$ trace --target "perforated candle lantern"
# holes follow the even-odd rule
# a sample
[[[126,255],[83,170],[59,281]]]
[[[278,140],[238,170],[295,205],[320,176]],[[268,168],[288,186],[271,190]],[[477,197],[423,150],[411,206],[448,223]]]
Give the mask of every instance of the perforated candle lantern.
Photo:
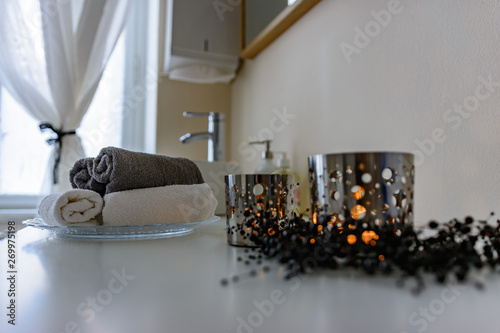
[[[381,225],[388,224],[403,225],[413,224],[414,170],[414,156],[408,153],[388,152],[366,152],[360,153],[324,154],[309,156],[309,182],[311,198],[311,205],[313,212],[332,215],[332,218],[342,222],[349,218],[374,225]]]
[[[238,246],[255,246],[255,243],[251,240],[252,236],[258,234],[255,229],[259,228],[258,222],[255,217],[267,216],[276,217],[285,224],[291,216],[295,206],[293,193],[296,186],[294,175],[282,174],[269,175],[265,174],[248,174],[236,175],[232,174],[225,176],[226,192],[226,227],[228,244]]]

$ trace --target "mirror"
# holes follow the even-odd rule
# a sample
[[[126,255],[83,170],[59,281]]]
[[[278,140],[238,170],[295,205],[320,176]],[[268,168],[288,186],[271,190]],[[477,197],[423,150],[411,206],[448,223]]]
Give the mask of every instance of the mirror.
[[[242,26],[241,33],[241,48],[240,57],[243,59],[252,59],[270,44],[295,22],[321,0],[243,0],[241,8],[241,22]]]

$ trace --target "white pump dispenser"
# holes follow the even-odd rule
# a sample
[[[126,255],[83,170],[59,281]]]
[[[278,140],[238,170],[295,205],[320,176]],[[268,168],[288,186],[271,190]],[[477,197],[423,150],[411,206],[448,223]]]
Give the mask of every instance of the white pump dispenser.
[[[250,144],[265,144],[266,146],[266,150],[262,152],[262,155],[263,161],[255,170],[255,174],[272,174],[277,168],[277,167],[273,162],[273,154],[270,149],[270,146],[271,140],[263,140],[265,141],[260,141],[250,142]]]
[[[281,155],[277,162],[278,170],[277,170],[273,173],[283,173],[288,174],[292,171],[288,168],[290,168],[290,161],[287,159],[286,152],[278,152],[276,153]]]
[[[296,185],[293,190],[293,193],[294,203],[298,207],[300,204],[300,189],[298,184],[300,183],[300,179],[297,173],[296,173],[290,169],[290,161],[287,159],[286,152],[276,152],[276,154],[280,154],[281,155],[277,162],[278,169],[272,174],[290,174],[294,175]]]

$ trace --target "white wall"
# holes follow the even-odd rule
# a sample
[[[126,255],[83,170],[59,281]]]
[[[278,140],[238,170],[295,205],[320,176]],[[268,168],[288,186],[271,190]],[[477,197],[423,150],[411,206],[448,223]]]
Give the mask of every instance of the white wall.
[[[444,220],[469,214],[483,218],[493,211],[500,213],[500,19],[500,2],[493,0],[401,0],[385,27],[376,24],[371,11],[380,11],[397,2],[386,0],[323,0],[252,61],[247,61],[232,87],[231,158],[242,162],[246,172],[251,172],[260,163],[260,153],[256,158],[246,144],[253,137],[267,138],[273,136],[273,150],[289,151],[292,164],[303,180],[307,180],[307,156],[314,154],[357,151],[412,151],[416,153],[415,215],[417,225],[432,219]],[[366,26],[374,29],[367,46],[359,48],[349,63],[341,50],[341,42],[355,46],[356,26],[363,30]],[[296,116],[281,130],[279,121],[273,119],[277,109],[281,114],[286,107],[287,113]],[[474,111],[464,113],[467,118],[448,110],[470,102]],[[480,77],[499,83],[488,91],[480,81]],[[429,144],[437,128],[441,142]],[[302,195],[307,195],[307,181],[302,181]],[[426,142],[425,153],[418,142]],[[477,92],[481,100],[473,98]]]

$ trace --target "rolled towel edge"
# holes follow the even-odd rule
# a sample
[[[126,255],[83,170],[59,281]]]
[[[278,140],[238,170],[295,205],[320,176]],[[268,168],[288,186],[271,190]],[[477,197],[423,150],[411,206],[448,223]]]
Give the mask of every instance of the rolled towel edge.
[[[46,196],[41,202],[38,209],[38,213],[46,224],[67,226],[72,225],[93,224],[97,223],[95,219],[102,211],[103,205],[103,200],[100,194],[94,191],[83,189],[73,189],[67,191]]]

